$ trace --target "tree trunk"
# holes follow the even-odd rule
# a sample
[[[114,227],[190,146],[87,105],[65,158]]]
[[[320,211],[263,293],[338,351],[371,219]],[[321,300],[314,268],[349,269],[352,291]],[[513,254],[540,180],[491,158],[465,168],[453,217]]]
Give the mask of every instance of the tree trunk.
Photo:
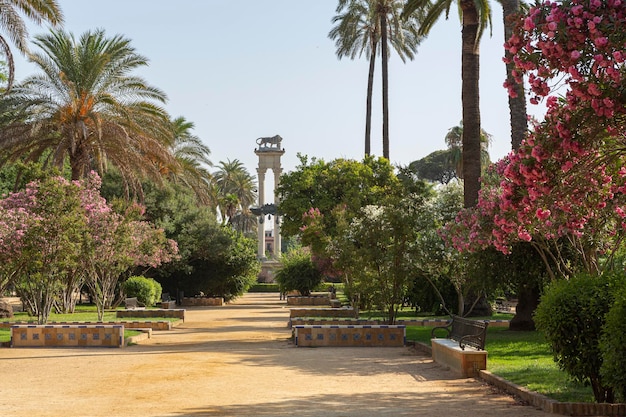
[[[480,186],[481,164],[481,128],[479,100],[479,45],[478,32],[479,26],[478,13],[472,1],[462,0],[461,5],[463,16],[462,43],[462,102],[463,124],[463,137],[462,141],[463,149],[462,159],[463,163],[464,189],[464,208],[474,207],[477,203]]]
[[[511,61],[512,55],[505,48],[505,57],[507,61],[506,67],[507,81],[510,85],[515,85],[516,98],[509,95],[508,100],[510,116],[511,130],[511,144],[513,150],[517,150],[525,137],[528,130],[528,126],[526,102],[524,88],[522,84],[516,84],[513,78],[512,73],[514,65]],[[502,0],[505,42],[511,37],[513,29],[514,22],[511,18],[512,15],[519,12],[520,6],[519,0]]]
[[[365,157],[369,156],[371,153],[371,130],[372,108],[372,104],[373,88],[377,43],[373,34],[371,37],[371,50],[369,67],[367,91],[366,108],[366,116],[365,139]]]
[[[533,283],[529,285],[521,284],[517,291],[518,299],[518,303],[516,307],[516,314],[510,322],[509,327],[510,330],[521,331],[531,331],[535,330],[535,324],[533,319],[533,315],[540,301],[540,289],[538,283]]]
[[[388,96],[388,56],[387,33],[387,15],[384,13],[380,13],[381,35],[381,50],[382,72],[382,96],[383,118],[382,126],[383,130],[383,157],[389,160],[390,158],[389,143],[389,119]]]

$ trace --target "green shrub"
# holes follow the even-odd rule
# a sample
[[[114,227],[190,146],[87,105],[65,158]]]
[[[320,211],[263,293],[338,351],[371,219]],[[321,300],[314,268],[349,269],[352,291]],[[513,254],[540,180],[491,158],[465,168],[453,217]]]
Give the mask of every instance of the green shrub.
[[[279,288],[278,284],[274,283],[257,283],[253,285],[248,289],[248,292],[252,293],[267,292],[274,292],[278,293],[280,291]]]
[[[613,387],[618,398],[622,402],[626,402],[626,325],[626,287],[623,287],[615,293],[615,301],[607,315],[603,333],[600,342],[600,348],[602,352],[603,364],[602,362],[601,373],[604,382]]]
[[[153,286],[154,290],[154,297],[153,302],[149,305],[153,305],[161,301],[162,289],[162,288],[161,284],[157,281],[151,278],[149,278],[150,281]]]
[[[599,345],[599,341],[605,321],[605,317],[613,303],[612,283],[616,281],[616,276],[608,274],[599,277],[586,274],[580,274],[568,280],[553,282],[542,297],[534,317],[537,327],[545,336],[551,347],[555,360],[560,367],[577,381],[591,385],[597,402],[613,402],[613,391],[602,378],[600,371],[602,364],[602,356]]]
[[[162,290],[160,284],[152,278],[148,278],[141,276],[131,276],[124,284],[124,291],[127,297],[136,297],[138,301],[148,306],[152,306],[160,299]]]
[[[297,248],[284,255],[281,260],[282,265],[276,274],[276,279],[282,291],[299,291],[301,295],[307,296],[317,287],[321,284],[323,276],[320,271],[316,268],[311,259],[310,253],[301,248]]]

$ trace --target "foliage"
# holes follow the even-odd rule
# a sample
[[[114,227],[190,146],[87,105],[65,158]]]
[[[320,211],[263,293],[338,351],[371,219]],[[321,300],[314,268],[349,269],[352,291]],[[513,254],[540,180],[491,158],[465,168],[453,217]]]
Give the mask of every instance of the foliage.
[[[626,402],[626,374],[624,371],[626,367],[626,334],[626,285],[618,288],[615,294],[615,301],[606,316],[606,321],[600,341],[600,348],[602,355],[603,361],[601,369],[601,374],[604,382],[608,385],[614,388],[617,399],[621,402]]]
[[[108,38],[103,30],[87,31],[78,40],[72,35],[61,30],[55,30],[37,37],[34,43],[42,50],[28,56],[41,72],[27,78],[3,97],[0,103],[4,127],[0,132],[0,147],[7,161],[15,161],[23,157],[37,161],[47,150],[47,165],[61,167],[69,159],[73,180],[85,177],[92,169],[103,173],[109,164],[117,167],[128,184],[136,189],[139,178],[148,177],[156,181],[161,179],[163,172],[171,172],[176,163],[168,147],[174,135],[169,116],[160,105],[167,99],[163,92],[130,73],[147,65],[147,59],[136,52],[129,40],[120,35]]]
[[[512,244],[519,241],[531,242],[545,263],[552,278],[571,276],[580,269],[596,274],[614,268],[613,257],[621,249],[624,233],[626,174],[622,135],[625,127],[626,99],[622,88],[626,57],[623,51],[626,34],[613,30],[626,22],[626,6],[618,0],[567,0],[561,2],[536,4],[520,22],[507,44],[516,66],[515,77],[519,84],[527,74],[534,104],[546,96],[548,110],[544,121],[536,126],[519,150],[498,163],[497,170],[500,180],[483,190],[477,210],[464,212],[449,229],[449,237],[456,247],[463,250],[491,245],[505,253],[509,252]],[[553,95],[561,85],[567,88],[564,97],[560,99]],[[575,262],[569,255],[573,250],[576,254]],[[557,79],[561,84],[549,85]]]
[[[103,314],[105,308],[110,307],[113,300],[117,283],[122,274],[134,267],[154,268],[177,258],[178,248],[176,242],[167,238],[163,230],[142,219],[145,208],[136,204],[128,205],[122,214],[115,212],[99,193],[101,181],[93,172],[85,183],[85,209],[87,213],[90,231],[83,241],[86,248],[83,263],[86,273],[86,283],[95,299],[99,315]]]
[[[412,60],[423,35],[418,34],[419,25],[417,19],[417,14],[406,18],[401,18],[401,12],[404,2],[396,0],[339,0],[336,10],[337,15],[331,21],[336,24],[328,34],[329,38],[335,41],[337,57],[340,59],[346,56],[352,59],[364,53],[368,54],[369,64],[366,107],[365,156],[370,156],[371,144],[370,136],[371,130],[372,96],[376,55],[382,55],[383,117],[383,156],[389,160],[388,113],[388,72],[387,68],[389,55],[388,48],[390,44],[404,63],[407,58]]]
[[[174,294],[181,292],[194,295],[201,292],[213,296],[221,296],[228,300],[243,294],[248,287],[255,282],[260,267],[256,257],[256,241],[245,237],[228,226],[223,226],[218,223],[211,207],[199,204],[195,196],[186,188],[180,184],[166,183],[164,187],[156,187],[144,183],[145,194],[146,218],[164,230],[167,237],[177,242],[179,257],[174,261],[150,271],[148,275],[158,280],[167,292]],[[107,194],[114,195],[121,190],[109,183]]]
[[[161,293],[161,286],[158,282],[151,278],[147,278],[142,276],[132,276],[124,282],[123,287],[125,293],[127,297],[136,297],[138,301],[147,306],[153,306],[156,302],[160,301]]]
[[[170,146],[170,150],[177,162],[177,166],[173,167],[173,171],[169,175],[172,181],[181,183],[193,190],[199,201],[204,204],[211,205],[216,205],[215,197],[212,192],[211,181],[212,183],[212,176],[207,168],[213,165],[209,158],[210,152],[209,147],[204,144],[201,139],[193,134],[194,123],[186,120],[183,116],[175,118],[171,121],[173,128],[173,140]]]
[[[332,254],[335,266],[341,273],[348,292],[354,295],[359,294],[361,304],[365,309],[372,305],[384,312],[389,323],[394,323],[398,309],[402,305],[415,273],[420,264],[420,242],[425,232],[433,227],[430,217],[424,214],[426,202],[430,196],[431,189],[422,182],[410,182],[408,178],[404,177],[403,187],[394,196],[389,196],[379,204],[365,206],[354,218],[345,217],[341,219],[337,235],[331,238],[329,250]]]
[[[256,217],[250,212],[249,208],[256,200],[256,183],[253,177],[239,160],[227,161],[228,162],[220,161],[217,171],[213,174],[217,195],[218,205],[223,225],[229,224],[237,230],[243,233],[248,232],[252,232],[256,230]]]
[[[281,267],[276,273],[275,278],[279,285],[282,292],[297,291],[303,296],[307,296],[322,282],[323,276],[317,267],[312,262],[310,252],[300,248],[295,248],[281,257]]]
[[[411,162],[408,168],[412,171],[420,178],[424,180],[446,184],[455,179],[458,178],[456,167],[453,161],[452,155],[453,151],[449,149],[447,150],[440,150],[433,152],[422,159]]]
[[[551,347],[555,360],[561,368],[578,381],[590,384],[597,402],[613,402],[613,390],[602,377],[600,371],[603,360],[599,342],[606,316],[614,300],[615,285],[624,286],[624,277],[608,274],[593,276],[586,274],[579,274],[567,281],[563,280],[553,282],[547,289],[535,314],[535,322],[539,330],[543,332]]]
[[[63,24],[63,17],[57,0],[9,0],[3,2],[0,23],[0,28],[4,32],[6,32],[4,36],[0,35],[0,50],[7,59],[8,72],[6,76],[8,82],[6,90],[10,90],[14,79],[14,60],[10,49],[5,37],[6,35],[15,44],[20,52],[24,53],[28,52],[27,41],[28,34],[27,27],[20,14],[20,12],[37,24],[41,24],[44,20],[54,26]]]
[[[19,291],[41,323],[45,323],[53,305],[60,298],[65,302],[86,283],[95,299],[100,317],[112,299],[117,281],[122,273],[134,265],[154,266],[172,259],[176,252],[175,242],[167,240],[162,232],[146,222],[139,220],[141,208],[135,207],[122,215],[114,212],[99,193],[100,178],[93,172],[85,181],[70,182],[61,177],[54,177],[29,183],[23,191],[11,194],[0,202],[0,209],[4,214],[0,219],[0,256],[5,261],[1,263],[5,276],[15,277]]]
[[[67,279],[71,279],[79,264],[82,254],[82,239],[87,230],[86,220],[81,206],[80,185],[57,177],[38,182],[30,183],[24,191],[11,194],[0,202],[0,253],[3,275],[12,277],[18,291],[29,308],[37,317],[40,325],[46,322],[57,296],[62,290]]]
[[[298,155],[301,163],[292,171],[283,175],[277,191],[280,201],[278,207],[283,219],[281,230],[285,237],[300,236],[303,246],[312,246],[314,256],[323,256],[325,245],[322,236],[335,236],[337,232],[337,213],[341,212],[341,217],[353,218],[362,207],[380,203],[390,194],[396,194],[401,186],[388,161],[382,158],[367,157],[361,162],[343,159],[338,159],[328,162],[313,158],[310,162],[306,156]],[[318,217],[321,235],[307,233],[307,224],[311,220],[310,215]]]

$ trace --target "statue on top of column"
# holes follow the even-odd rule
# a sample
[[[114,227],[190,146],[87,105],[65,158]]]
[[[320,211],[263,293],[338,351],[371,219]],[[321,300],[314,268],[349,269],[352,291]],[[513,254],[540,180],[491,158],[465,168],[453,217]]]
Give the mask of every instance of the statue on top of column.
[[[281,150],[282,136],[277,135],[270,137],[261,137],[256,140],[256,142],[259,146],[259,151],[270,150]]]

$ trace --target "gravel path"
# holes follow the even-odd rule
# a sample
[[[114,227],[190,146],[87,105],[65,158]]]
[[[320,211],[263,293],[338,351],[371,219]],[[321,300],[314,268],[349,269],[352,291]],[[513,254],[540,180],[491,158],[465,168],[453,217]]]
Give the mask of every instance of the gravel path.
[[[409,348],[295,348],[289,339],[291,333],[287,326],[289,312],[284,301],[278,301],[278,294],[249,294],[224,307],[188,308],[185,322],[168,332],[153,332],[152,339],[121,349],[50,349],[0,348],[0,415],[7,417],[91,417],[142,416],[159,417],[182,416],[268,416],[331,417],[417,416],[457,417],[494,416],[518,417],[551,415],[525,406],[473,379],[456,379],[444,368],[433,363],[431,359]]]

